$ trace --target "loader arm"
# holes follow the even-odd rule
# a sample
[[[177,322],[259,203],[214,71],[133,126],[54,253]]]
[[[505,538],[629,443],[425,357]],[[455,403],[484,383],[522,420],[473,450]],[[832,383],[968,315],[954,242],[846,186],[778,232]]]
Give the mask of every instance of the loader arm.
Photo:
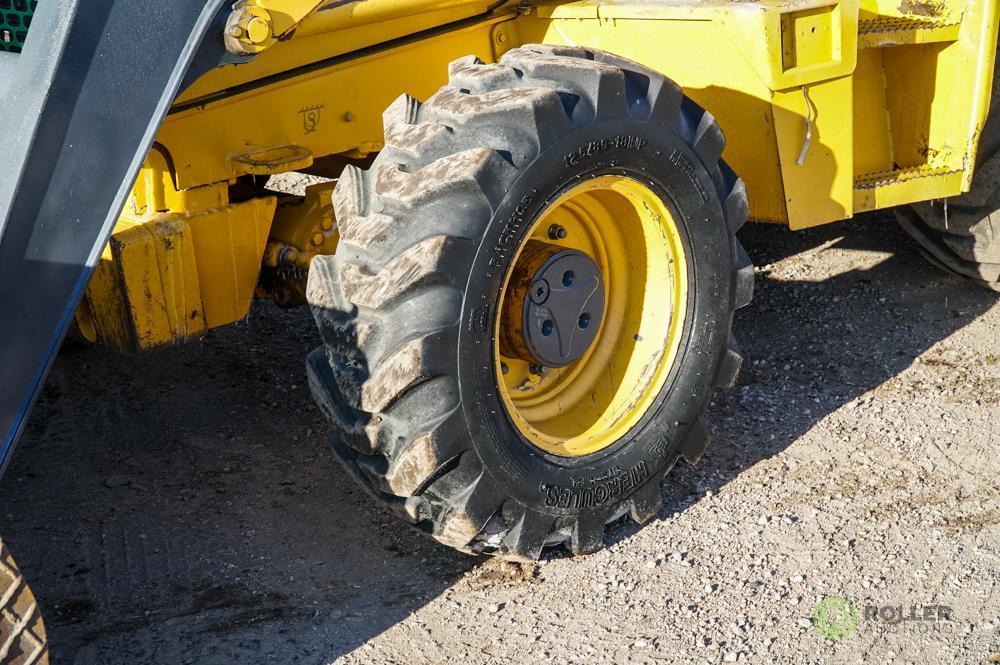
[[[223,0],[108,0],[98,3],[77,0],[48,0],[39,3],[21,53],[0,52],[0,154],[3,158],[0,174],[0,473],[5,468],[16,440],[98,258],[161,121],[191,66],[202,71],[216,65],[225,54],[222,39],[202,40],[213,25],[221,32]]]

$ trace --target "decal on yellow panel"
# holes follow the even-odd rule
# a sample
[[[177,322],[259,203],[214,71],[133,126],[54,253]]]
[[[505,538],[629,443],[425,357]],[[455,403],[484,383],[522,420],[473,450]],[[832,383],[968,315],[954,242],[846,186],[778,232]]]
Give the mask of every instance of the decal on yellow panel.
[[[188,215],[163,214],[145,218],[121,218],[109,243],[96,267],[77,318],[77,325],[86,338],[111,346],[134,350],[181,343],[201,335],[209,329],[231,323],[245,317],[249,310],[264,248],[276,204],[275,197],[265,197],[238,204]]]

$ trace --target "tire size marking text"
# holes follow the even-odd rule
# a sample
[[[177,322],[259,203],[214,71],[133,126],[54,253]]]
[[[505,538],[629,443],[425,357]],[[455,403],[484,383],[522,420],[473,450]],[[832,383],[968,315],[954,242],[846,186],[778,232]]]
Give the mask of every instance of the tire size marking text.
[[[567,167],[579,164],[586,158],[611,149],[640,150],[647,144],[646,139],[637,136],[621,135],[611,138],[603,138],[590,141],[564,157],[564,163]]]

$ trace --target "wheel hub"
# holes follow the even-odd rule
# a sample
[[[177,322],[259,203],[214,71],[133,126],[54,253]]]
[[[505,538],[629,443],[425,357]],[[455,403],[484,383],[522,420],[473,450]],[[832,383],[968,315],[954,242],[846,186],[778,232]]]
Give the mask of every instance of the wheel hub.
[[[495,372],[503,403],[514,425],[531,444],[550,454],[574,458],[606,450],[630,431],[653,406],[668,378],[680,346],[687,302],[686,259],[679,227],[665,200],[654,189],[628,176],[608,174],[582,180],[552,199],[538,215],[511,260],[511,266],[501,290],[495,329]]]
[[[515,302],[521,301],[521,308],[509,307],[509,318],[519,315],[519,321],[511,320],[505,348],[508,355],[549,367],[564,367],[581,358],[597,337],[605,307],[605,289],[599,266],[589,256],[580,251],[538,241],[530,241],[513,280],[516,285]]]

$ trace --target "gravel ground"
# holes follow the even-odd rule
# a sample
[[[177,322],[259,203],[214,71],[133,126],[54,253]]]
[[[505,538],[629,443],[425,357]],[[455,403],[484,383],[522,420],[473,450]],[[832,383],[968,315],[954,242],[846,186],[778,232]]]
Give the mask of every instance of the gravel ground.
[[[997,479],[1000,462],[1000,309],[995,296],[944,276],[928,265],[885,215],[794,234],[775,227],[749,225],[740,235],[759,268],[757,299],[735,322],[747,359],[736,388],[719,394],[707,414],[714,445],[698,466],[675,468],[664,487],[665,509],[646,529],[618,523],[609,529],[607,550],[579,559],[557,551],[535,566],[464,557],[412,533],[374,506],[332,460],[327,427],[312,404],[304,381],[303,356],[318,343],[308,313],[259,305],[245,322],[183,347],[131,358],[97,348],[66,345],[56,363],[13,464],[0,485],[0,528],[32,582],[48,619],[55,663],[172,663],[707,662],[840,662],[985,663],[1000,649],[1000,508]],[[823,638],[810,623],[816,603],[826,596],[845,596],[856,606],[856,630],[838,641]]]

